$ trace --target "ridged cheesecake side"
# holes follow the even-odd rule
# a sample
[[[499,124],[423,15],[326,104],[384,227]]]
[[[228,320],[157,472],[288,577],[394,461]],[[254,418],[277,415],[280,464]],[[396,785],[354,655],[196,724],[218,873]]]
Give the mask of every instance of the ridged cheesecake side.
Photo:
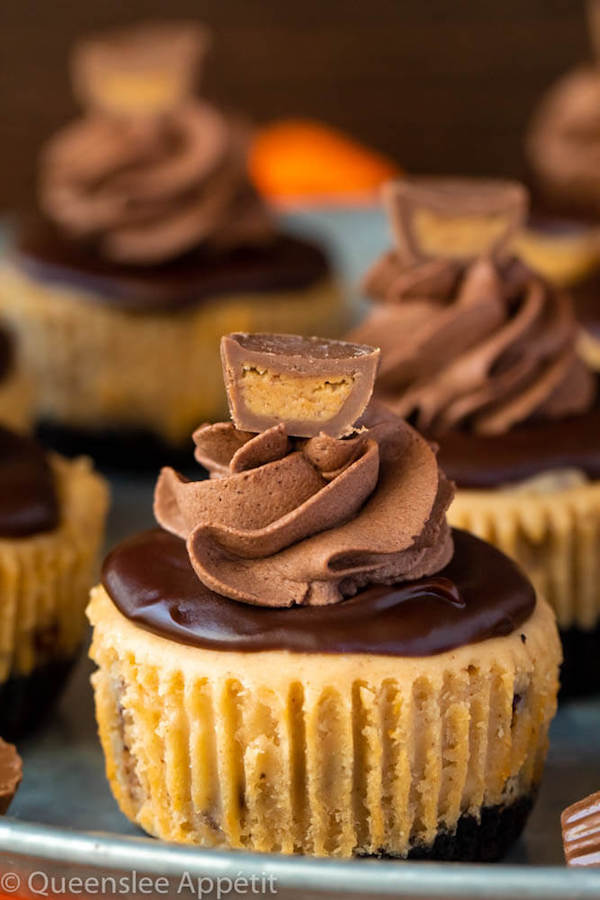
[[[87,614],[95,628],[91,656],[100,668],[93,677],[98,722],[110,785],[125,815],[161,839],[206,846],[345,857],[360,854],[387,854],[400,857],[428,851],[437,839],[450,839],[465,817],[477,825],[492,809],[507,810],[528,802],[541,777],[549,723],[555,711],[560,646],[552,613],[543,600],[525,625],[507,637],[492,639],[427,658],[288,653],[284,651],[251,653],[204,650],[174,643],[137,627],[119,613],[102,587],[95,588]]]

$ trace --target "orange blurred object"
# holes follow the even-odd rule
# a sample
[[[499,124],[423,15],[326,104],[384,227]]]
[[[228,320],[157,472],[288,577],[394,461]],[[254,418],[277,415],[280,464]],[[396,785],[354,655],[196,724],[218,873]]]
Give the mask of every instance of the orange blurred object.
[[[300,119],[291,119],[270,124],[257,131],[252,144],[249,160],[250,176],[259,192],[270,201],[286,205],[296,202],[358,203],[372,202],[379,186],[386,180],[399,174],[401,170],[394,162],[383,155],[363,145],[341,132],[315,121]]]

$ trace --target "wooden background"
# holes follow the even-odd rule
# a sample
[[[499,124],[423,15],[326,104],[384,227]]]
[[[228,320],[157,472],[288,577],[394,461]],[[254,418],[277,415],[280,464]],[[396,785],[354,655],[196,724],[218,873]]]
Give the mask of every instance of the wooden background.
[[[0,0],[0,208],[26,204],[33,188],[36,150],[42,138],[74,112],[66,75],[66,54],[73,40],[82,32],[148,17],[197,16],[215,28],[215,42],[206,77],[207,93],[250,114],[258,121],[291,114],[314,116],[342,127],[395,157],[411,171],[521,174],[523,169],[521,139],[530,111],[544,87],[575,62],[590,56],[582,0],[320,0],[133,0]]]

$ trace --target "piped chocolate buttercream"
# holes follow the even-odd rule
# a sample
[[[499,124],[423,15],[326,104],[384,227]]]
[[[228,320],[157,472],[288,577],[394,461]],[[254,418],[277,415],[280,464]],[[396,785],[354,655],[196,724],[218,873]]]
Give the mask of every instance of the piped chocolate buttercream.
[[[439,469],[433,448],[413,429],[384,408],[373,405],[357,423],[357,439],[337,439],[323,434],[307,440],[284,439],[285,425],[255,435],[221,423],[200,428],[194,436],[197,457],[213,476],[211,480],[189,481],[170,468],[162,469],[156,488],[154,510],[160,526],[186,540],[191,561],[199,579],[213,590],[236,601],[269,606],[316,605],[335,603],[369,583],[391,583],[437,572],[451,558],[452,544],[445,516],[454,489]]]
[[[19,538],[50,531],[57,527],[59,519],[59,508],[52,468],[42,447],[29,437],[18,434],[0,426],[0,538]]]
[[[152,265],[172,259],[199,245],[225,249],[245,244],[260,244],[274,237],[270,216],[249,181],[246,170],[247,128],[191,94],[196,72],[206,44],[206,33],[192,24],[171,24],[143,26],[83,41],[74,52],[75,87],[85,107],[84,115],[57,133],[44,148],[40,169],[40,205],[45,214],[70,240],[90,242],[101,257],[126,264]]]
[[[451,561],[433,576],[389,586],[377,585],[365,588],[353,597],[333,606],[274,609],[238,603],[213,592],[198,579],[190,562],[184,541],[159,529],[135,536],[116,547],[104,562],[103,584],[118,609],[135,624],[168,639],[207,649],[242,651],[284,650],[309,653],[365,653],[419,657],[436,654],[478,641],[510,634],[529,618],[535,606],[535,591],[516,565],[496,549],[466,532],[454,531],[454,555]]]
[[[452,228],[447,231],[426,220],[418,231],[418,216],[423,190],[418,179],[392,195],[392,202],[400,206],[395,217],[396,246],[376,262],[364,280],[365,291],[379,304],[369,318],[350,335],[350,339],[381,346],[382,356],[376,393],[399,415],[412,417],[419,430],[438,436],[459,428],[475,435],[504,435],[520,425],[564,419],[590,410],[594,403],[595,379],[577,354],[577,326],[570,298],[552,287],[520,261],[507,255],[508,238],[525,209],[518,186],[506,186],[506,204],[511,213],[501,230],[490,231],[487,248],[482,250],[477,240],[469,257],[464,240],[457,253]],[[497,194],[486,189],[476,204],[479,188],[477,180],[460,182],[462,192],[447,189],[446,180],[440,179],[437,186],[446,219],[450,216],[452,198],[458,218],[472,207],[481,216],[489,200],[489,212],[495,215],[500,204]],[[458,230],[463,235],[479,234],[479,224],[465,220]],[[427,198],[435,191],[435,182],[426,180]],[[440,240],[435,252],[429,249],[432,235]],[[397,235],[403,227],[407,234],[402,238]],[[474,197],[467,204],[469,190]]]

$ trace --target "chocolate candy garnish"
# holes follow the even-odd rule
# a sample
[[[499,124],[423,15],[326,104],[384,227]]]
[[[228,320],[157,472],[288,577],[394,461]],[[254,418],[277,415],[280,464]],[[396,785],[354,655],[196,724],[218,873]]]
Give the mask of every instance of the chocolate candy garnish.
[[[72,66],[75,91],[85,106],[100,112],[115,115],[144,115],[163,112],[190,95],[209,41],[208,30],[194,22],[164,22],[123,29],[82,40],[74,53]]]
[[[595,867],[600,867],[600,791],[599,791],[566,808],[561,815],[561,821],[565,858],[568,866]]]
[[[354,424],[366,408],[372,392],[380,351],[370,346],[320,338],[291,335],[235,333],[221,338],[221,352],[230,412],[237,429],[258,433],[283,422],[288,435],[298,437],[312,437],[321,433],[338,439],[354,431]]]
[[[494,179],[444,178],[414,178],[390,182],[383,187],[383,195],[390,219],[397,251],[405,263],[423,261],[441,256],[457,259],[473,258],[484,251],[491,256],[499,255],[505,250],[524,220],[527,208],[527,195],[525,189],[517,182]]]
[[[22,779],[22,761],[14,745],[7,743],[0,738],[0,815],[4,815],[7,811],[18,788]]]

